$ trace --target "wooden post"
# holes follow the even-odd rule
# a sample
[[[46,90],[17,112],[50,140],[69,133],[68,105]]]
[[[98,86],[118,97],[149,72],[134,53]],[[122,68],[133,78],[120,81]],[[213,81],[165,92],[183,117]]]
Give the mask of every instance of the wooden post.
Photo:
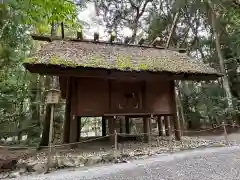
[[[70,143],[75,143],[76,144],[71,144],[70,147],[71,149],[72,147],[72,149],[77,147],[77,146],[76,142],[78,141],[77,126],[77,119],[75,114],[72,114],[71,118],[70,127],[71,128],[70,135]]]
[[[157,116],[157,120],[158,126],[159,136],[163,136],[163,127],[162,116]]]
[[[120,117],[118,118],[119,122],[119,129],[120,133],[123,133],[123,129],[122,126],[123,126],[122,119],[123,121],[122,117]]]
[[[224,122],[223,120],[222,124],[224,132],[225,142],[226,145],[229,145],[229,141],[228,140],[226,127]]]
[[[51,111],[50,124],[49,139],[49,144],[48,142],[49,146],[48,159],[47,158],[48,162],[48,166],[47,171],[48,171],[52,164],[52,149],[53,133],[53,126],[54,110],[54,104],[51,104]]]
[[[148,135],[148,155],[151,155],[151,132],[149,130]]]
[[[118,148],[118,142],[117,137],[118,133],[117,135],[117,131],[115,128],[114,133],[114,155],[115,161],[118,157],[118,152],[117,154]]]
[[[176,140],[180,141],[181,139],[181,135],[180,124],[176,114],[175,113],[172,117],[173,119],[172,123],[173,121],[173,123],[175,135]]]
[[[171,125],[170,121],[169,116],[164,116],[165,132],[166,136],[170,136],[171,127],[170,123]]]
[[[111,134],[110,139],[111,143],[114,143],[115,140],[114,137],[115,123],[116,123],[114,118],[113,117],[109,117],[108,120],[108,125],[110,136]]]
[[[77,116],[77,142],[80,142],[81,136],[81,132],[82,128],[81,125],[82,127],[81,122],[81,116]]]
[[[152,121],[153,117],[151,115],[151,118],[148,118],[149,128],[149,132],[152,132]]]
[[[117,135],[117,130],[114,130],[114,143],[115,141],[114,146],[115,151],[117,151],[117,142],[118,144]]]
[[[71,114],[70,116],[71,108],[71,88],[72,90],[71,85],[71,78],[68,78],[67,81],[66,93],[66,97],[65,114],[64,126],[63,139],[63,143],[69,143],[70,129],[70,124]]]
[[[102,136],[106,136],[106,118],[104,117],[102,117]]]
[[[152,115],[151,118],[148,118],[149,127],[148,138],[148,155],[151,155],[151,142],[152,128],[152,117],[153,119]]]
[[[54,110],[54,105],[58,103],[59,99],[59,90],[55,89],[51,89],[48,91],[47,98],[47,104],[50,104],[51,106],[50,124],[49,135],[49,143],[48,141],[49,149],[47,163],[47,167],[46,172],[48,172],[50,167],[52,164],[52,150],[53,136],[53,132]]]
[[[144,135],[144,142],[147,143],[149,142],[149,121],[147,117],[143,117],[143,121]]]
[[[171,128],[169,132],[169,150],[170,150],[170,152],[173,152],[172,131],[171,131]],[[171,124],[170,121],[169,124]],[[170,127],[169,127],[170,128]]]
[[[130,125],[129,127],[130,123],[129,119],[131,119],[127,116],[125,116],[125,124],[126,132],[125,130],[126,134],[130,134]]]
[[[76,108],[78,97],[78,91],[77,80],[76,78],[72,78],[71,82],[71,98],[71,106],[72,106],[70,114],[70,128],[69,143],[71,143],[70,148],[74,148],[78,147],[78,146],[77,142],[79,137],[78,134],[78,121],[76,113]],[[73,94],[76,96],[72,96]]]

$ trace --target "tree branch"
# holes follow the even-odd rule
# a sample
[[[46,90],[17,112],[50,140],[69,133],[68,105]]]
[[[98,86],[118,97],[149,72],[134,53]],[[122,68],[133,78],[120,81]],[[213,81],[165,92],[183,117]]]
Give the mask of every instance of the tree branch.
[[[153,1],[151,0],[146,0],[144,4],[143,3],[143,7],[140,13],[139,14],[140,18],[142,16],[145,10],[148,3]]]
[[[170,41],[175,28],[177,23],[178,15],[179,17],[179,12],[177,12],[174,18],[173,23],[171,28],[170,33],[167,40],[166,47],[167,49],[169,47]]]
[[[134,9],[138,11],[139,11],[139,6],[138,8],[132,0],[129,0],[129,2]]]

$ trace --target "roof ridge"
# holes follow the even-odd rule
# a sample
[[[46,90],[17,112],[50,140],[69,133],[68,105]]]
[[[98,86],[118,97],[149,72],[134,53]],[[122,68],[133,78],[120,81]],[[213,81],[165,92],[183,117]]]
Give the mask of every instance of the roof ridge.
[[[120,42],[116,42],[102,41],[101,40],[95,41],[91,39],[80,39],[68,37],[63,38],[60,36],[46,36],[34,34],[31,35],[34,40],[42,41],[46,41],[50,42],[62,40],[61,41],[79,42],[92,43],[96,44],[111,45],[116,45],[126,47],[130,47],[145,48],[158,49],[163,50],[178,51],[180,53],[186,53],[186,49],[182,48],[168,48],[161,46],[155,46],[147,45],[129,44],[125,44]]]

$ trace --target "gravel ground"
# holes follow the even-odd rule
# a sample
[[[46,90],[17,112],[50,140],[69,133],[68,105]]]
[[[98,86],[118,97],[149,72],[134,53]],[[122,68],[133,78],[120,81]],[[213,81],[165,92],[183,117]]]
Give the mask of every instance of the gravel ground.
[[[38,175],[26,177],[19,177],[18,180],[66,180],[64,179],[84,180],[144,180],[148,179],[153,180],[224,180],[240,180],[240,147],[235,146],[235,147],[208,148],[204,149],[193,150],[171,154],[165,154],[156,156],[143,160],[137,160],[130,163],[99,166],[89,168],[85,167],[81,169],[69,170],[63,170],[44,175]]]

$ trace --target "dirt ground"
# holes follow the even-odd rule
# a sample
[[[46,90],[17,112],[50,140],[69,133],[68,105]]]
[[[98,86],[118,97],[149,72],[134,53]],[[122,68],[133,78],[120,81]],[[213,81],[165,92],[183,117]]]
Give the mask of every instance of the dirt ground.
[[[114,149],[114,144],[110,143],[109,141],[100,139],[93,142],[87,142],[80,144],[78,144],[77,148],[73,150],[68,145],[64,146],[58,147],[53,148],[53,152],[57,152],[56,151],[64,153],[71,152],[82,154],[91,152],[93,153],[97,153],[112,150]],[[1,148],[0,146],[0,156],[4,155],[8,155],[20,157],[23,159],[27,158],[36,154],[43,154],[48,152],[47,148],[40,149],[42,150],[37,150],[33,148],[27,149],[29,148],[23,149],[15,149],[9,148],[11,149],[5,148]],[[220,131],[216,133],[203,132],[201,133],[192,134],[189,136],[193,137],[197,137],[201,139],[216,141],[218,141],[225,140],[224,133]],[[229,141],[233,141],[237,143],[238,144],[240,144],[240,132],[234,132],[232,133],[228,133],[227,137]],[[129,145],[129,142],[126,142],[125,145]]]

